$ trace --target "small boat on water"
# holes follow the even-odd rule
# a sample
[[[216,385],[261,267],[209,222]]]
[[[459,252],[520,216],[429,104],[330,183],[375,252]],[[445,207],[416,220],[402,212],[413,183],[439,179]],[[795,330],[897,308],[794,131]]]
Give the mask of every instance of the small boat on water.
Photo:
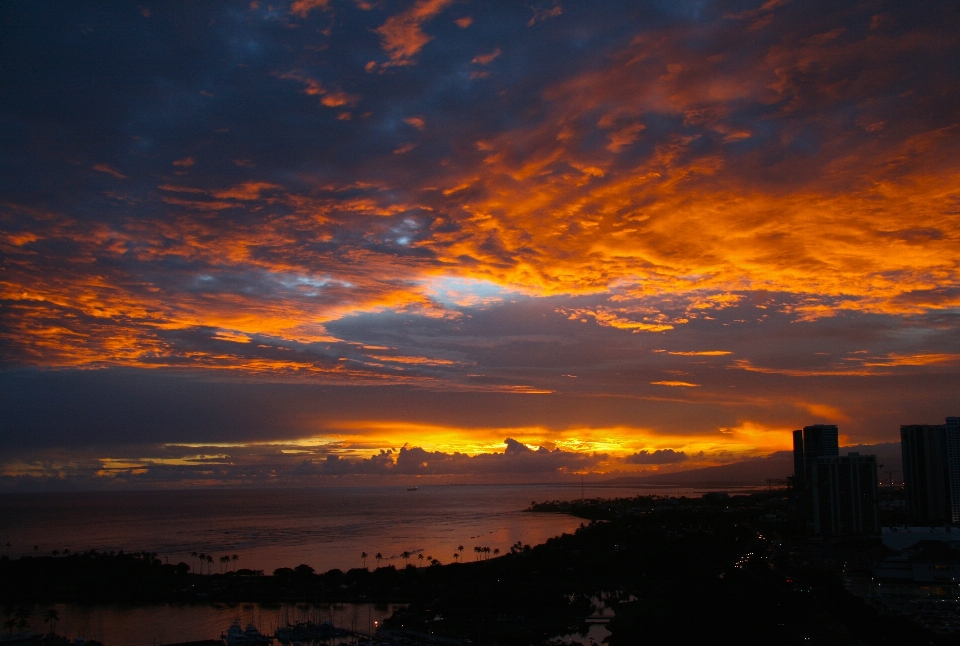
[[[407,490],[408,491],[417,491],[418,489],[417,485],[412,487],[408,487]]]
[[[330,622],[325,622],[318,624],[311,622],[305,622],[276,629],[274,637],[283,644],[291,644],[295,646],[299,643],[326,640],[337,637],[345,637],[350,634],[347,630],[335,627]]]
[[[269,646],[273,640],[271,636],[264,635],[258,631],[256,627],[251,624],[247,625],[246,629],[241,628],[239,620],[236,620],[230,627],[225,634],[220,636],[228,646]]]

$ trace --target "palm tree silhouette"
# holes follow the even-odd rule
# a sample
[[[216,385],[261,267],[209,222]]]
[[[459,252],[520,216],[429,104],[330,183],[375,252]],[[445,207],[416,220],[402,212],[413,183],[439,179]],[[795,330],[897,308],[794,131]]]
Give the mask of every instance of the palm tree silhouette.
[[[383,557],[382,553],[378,552],[374,557],[377,561],[378,564],[377,567],[379,570],[381,559],[382,561]]]
[[[52,607],[46,614],[44,618],[44,622],[48,625],[51,634],[55,633],[56,623],[59,619],[58,611]]]
[[[481,552],[481,547],[477,546],[474,546],[473,549],[476,555],[475,560],[479,560],[479,556]]]
[[[459,545],[457,548],[458,552],[460,552],[462,557],[462,552],[464,551],[464,547],[463,545]]]
[[[14,614],[14,624],[18,628],[18,632],[21,632],[29,626],[27,619],[31,612],[27,607],[23,606],[17,608]]]
[[[239,559],[239,557],[237,554],[233,554],[231,557],[232,562],[233,560],[234,566],[234,571],[236,571],[236,563]]]
[[[191,553],[192,563],[191,561],[192,568],[195,572],[196,568],[194,562],[193,564],[193,559],[195,559],[198,557],[198,553],[196,551],[192,551]]]
[[[421,553],[419,553],[417,558],[418,558],[419,561],[423,561],[424,559],[424,555]]]
[[[363,562],[363,568],[366,569],[366,559],[369,555],[365,552],[361,552],[361,558]]]
[[[221,563],[221,567],[222,573],[225,573],[225,564],[230,561],[230,557],[225,555],[219,558],[219,562]]]
[[[495,548],[493,551],[493,553],[495,557],[500,554],[500,550],[499,548]]]
[[[459,558],[459,553],[455,552],[453,555],[453,556],[456,562]]]
[[[402,559],[403,557],[405,561],[405,565],[408,565],[408,561],[411,554],[409,551],[405,551],[401,553]]]
[[[207,555],[206,558],[207,563],[208,563],[211,567],[214,561],[212,555]],[[208,574],[209,572],[210,571],[208,567]]]

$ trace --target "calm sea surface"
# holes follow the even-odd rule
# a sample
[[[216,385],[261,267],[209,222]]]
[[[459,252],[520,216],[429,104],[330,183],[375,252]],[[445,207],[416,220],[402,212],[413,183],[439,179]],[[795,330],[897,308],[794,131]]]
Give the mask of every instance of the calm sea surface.
[[[228,567],[261,569],[269,574],[276,568],[307,564],[319,571],[363,567],[361,552],[367,552],[366,566],[377,566],[373,554],[382,553],[381,565],[403,566],[402,551],[412,552],[411,563],[422,564],[429,556],[449,564],[459,545],[464,545],[463,559],[474,559],[473,546],[485,546],[505,552],[517,541],[533,545],[577,528],[582,520],[570,516],[522,512],[534,501],[579,499],[579,485],[423,486],[411,492],[404,487],[366,487],[263,490],[221,490],[0,494],[0,553],[14,558],[24,554],[95,549],[157,552],[162,559],[199,566],[191,551],[213,555],[215,572],[220,570],[219,556],[236,554],[239,558]],[[392,607],[366,605],[261,607],[257,604],[230,605],[161,605],[147,606],[55,606],[61,615],[56,632],[71,637],[98,638],[108,646],[144,646],[217,637],[236,619],[257,624],[266,632],[297,618],[322,618],[346,628],[364,629],[392,613]],[[611,498],[644,494],[697,495],[692,490],[594,486],[586,488],[586,496]],[[36,631],[44,628],[40,618],[47,608],[36,607]]]
[[[160,558],[200,567],[190,552],[212,554],[219,572],[219,556],[237,554],[239,559],[229,567],[261,569],[268,574],[278,567],[293,567],[304,562],[319,571],[362,567],[361,552],[368,552],[367,567],[378,565],[371,555],[382,553],[381,565],[405,565],[400,553],[410,551],[416,565],[420,554],[448,563],[459,545],[465,545],[463,558],[473,558],[472,547],[478,545],[506,551],[517,541],[534,545],[579,526],[581,520],[569,516],[522,512],[534,501],[580,498],[579,485],[426,486],[410,492],[404,487],[359,487],[267,490],[216,490],[0,494],[0,553],[12,556],[68,549],[72,551],[92,549],[158,552]],[[651,493],[690,494],[690,490],[619,487],[588,487],[587,497],[615,497]]]
[[[31,629],[38,632],[47,632],[43,618],[51,608],[57,610],[59,617],[55,629],[57,634],[73,639],[98,640],[106,646],[154,646],[218,638],[237,620],[243,626],[253,624],[264,634],[272,634],[276,628],[300,621],[329,622],[340,627],[369,634],[373,632],[374,622],[381,622],[400,606],[393,604],[288,604],[264,606],[257,604],[159,604],[143,606],[55,604],[32,607]]]

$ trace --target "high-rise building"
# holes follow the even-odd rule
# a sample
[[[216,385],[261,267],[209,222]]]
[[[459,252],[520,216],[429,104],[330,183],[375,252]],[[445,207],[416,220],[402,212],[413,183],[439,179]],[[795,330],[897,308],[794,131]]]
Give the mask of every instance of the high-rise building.
[[[797,494],[797,508],[802,516],[809,522],[811,518],[812,508],[811,472],[813,463],[817,458],[840,456],[839,435],[837,427],[832,424],[815,424],[811,426],[804,426],[802,431],[793,431],[793,484]]]
[[[947,417],[945,426],[946,430],[946,440],[948,464],[948,474],[951,509],[951,523],[960,525],[960,417]]]
[[[845,456],[824,456],[813,459],[808,481],[810,486],[811,513],[814,533],[820,535],[850,535],[874,533],[878,532],[877,493],[877,457],[853,452]]]
[[[920,524],[960,523],[960,417],[948,417],[943,425],[901,425],[901,443],[907,511],[911,521]]]
[[[811,465],[813,461],[820,457],[839,456],[838,437],[838,426],[819,424],[804,427],[802,431],[798,430],[793,432],[794,448],[795,486],[798,491],[807,491],[809,487]]]
[[[901,444],[906,502],[906,509],[911,522],[921,524],[938,524],[952,521],[951,484],[946,425],[921,425],[901,425]]]
[[[804,455],[803,448],[803,430],[794,430],[793,435],[794,485],[795,491],[799,493],[804,492],[806,488]]]

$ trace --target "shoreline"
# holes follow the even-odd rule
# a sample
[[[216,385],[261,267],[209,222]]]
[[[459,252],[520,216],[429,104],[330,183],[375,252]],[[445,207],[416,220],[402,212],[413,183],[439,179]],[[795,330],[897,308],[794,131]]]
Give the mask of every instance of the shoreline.
[[[138,576],[101,581],[100,593],[89,585],[82,596],[61,585],[52,591],[50,578],[36,568],[27,576],[9,577],[11,561],[0,559],[0,578],[7,583],[4,602],[60,601],[168,603],[191,605],[260,603],[403,603],[383,624],[385,628],[452,639],[520,646],[541,643],[560,635],[584,634],[600,603],[608,614],[609,646],[631,645],[641,639],[682,643],[735,638],[743,644],[789,643],[808,640],[842,643],[851,634],[860,635],[866,644],[953,644],[956,636],[947,620],[936,630],[925,628],[908,617],[885,614],[844,587],[844,576],[869,571],[871,555],[883,548],[876,536],[824,541],[811,541],[782,490],[759,493],[706,495],[696,498],[651,496],[537,503],[532,506],[535,511],[567,513],[584,521],[579,528],[534,546],[517,543],[503,556],[476,551],[472,562],[421,567],[333,570],[318,575],[310,567],[280,568],[270,576],[251,572],[199,575],[161,563],[152,555],[108,555],[101,563],[124,563],[141,568]],[[61,563],[97,560],[96,554],[61,557]],[[51,564],[53,556],[23,560],[30,565]],[[32,581],[46,581],[47,590],[23,588]],[[682,621],[696,606],[698,622]]]

